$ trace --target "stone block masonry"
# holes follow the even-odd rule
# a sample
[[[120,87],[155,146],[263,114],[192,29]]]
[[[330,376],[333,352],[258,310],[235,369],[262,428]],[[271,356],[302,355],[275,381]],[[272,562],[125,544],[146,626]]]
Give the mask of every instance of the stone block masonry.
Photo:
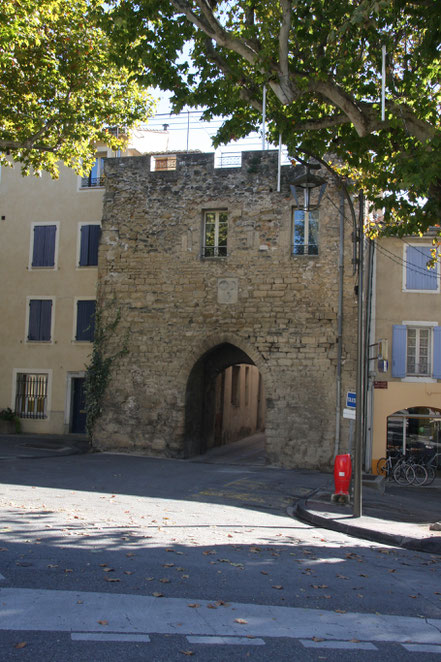
[[[277,152],[243,152],[241,168],[215,169],[213,154],[178,154],[175,171],[151,171],[150,156],[112,159],[106,162],[106,187],[99,258],[98,301],[105,321],[121,310],[121,320],[108,344],[110,354],[128,338],[128,353],[113,365],[111,379],[94,434],[94,445],[101,449],[121,449],[161,456],[184,457],[200,453],[217,442],[216,377],[231,365],[254,364],[261,374],[266,410],[266,452],[269,461],[283,467],[328,468],[333,460],[336,403],[339,224],[340,193],[330,177],[319,211],[318,255],[293,255],[293,211],[297,204],[289,185],[299,170],[292,166],[282,166],[280,193],[277,189]],[[343,367],[343,391],[355,386],[356,317],[350,229],[347,225],[345,244]],[[219,250],[219,256],[204,256],[204,245],[222,245],[222,231],[226,237],[226,249]],[[205,228],[206,212],[215,211],[218,225]],[[226,213],[226,229],[219,226],[220,213]]]

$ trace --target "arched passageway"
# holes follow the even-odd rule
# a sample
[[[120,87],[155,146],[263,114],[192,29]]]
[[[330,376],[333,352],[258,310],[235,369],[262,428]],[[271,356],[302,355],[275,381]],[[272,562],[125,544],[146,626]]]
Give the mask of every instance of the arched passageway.
[[[185,453],[186,457],[202,454],[216,447],[228,445],[265,429],[265,397],[262,376],[252,360],[244,351],[229,343],[222,343],[205,353],[195,364],[188,377],[186,393],[185,430]]]

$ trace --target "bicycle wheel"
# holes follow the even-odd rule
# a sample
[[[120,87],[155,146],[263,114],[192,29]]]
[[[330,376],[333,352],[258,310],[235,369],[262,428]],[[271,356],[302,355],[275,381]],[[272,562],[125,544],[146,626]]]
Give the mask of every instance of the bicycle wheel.
[[[412,465],[414,472],[414,480],[412,484],[416,486],[420,486],[425,485],[428,477],[428,472],[424,466],[419,464],[414,464],[416,465]]]
[[[378,460],[376,467],[377,475],[387,476],[387,457],[383,457]]]
[[[416,478],[414,465],[412,465],[408,464],[407,466],[406,464],[405,474],[405,478],[408,484],[411,485],[415,484]]]
[[[406,476],[407,469],[409,468],[409,465],[403,462],[399,462],[395,467],[393,471],[393,477],[396,483],[400,485],[407,485],[408,483]]]
[[[427,478],[425,484],[427,486],[432,484],[435,479],[436,475],[436,470],[434,466],[432,465],[426,465],[425,468],[427,472]]]

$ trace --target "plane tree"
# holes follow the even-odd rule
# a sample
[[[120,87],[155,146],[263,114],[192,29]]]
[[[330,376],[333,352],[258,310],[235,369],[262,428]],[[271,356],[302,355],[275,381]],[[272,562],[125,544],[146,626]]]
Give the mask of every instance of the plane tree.
[[[244,136],[259,127],[262,114],[262,91],[265,84],[267,92],[266,116],[270,138],[277,144],[279,134],[292,153],[324,159],[363,191],[376,207],[384,210],[383,232],[405,234],[420,232],[439,223],[441,212],[440,44],[441,40],[440,5],[432,0],[236,0],[115,0],[105,18],[107,28],[118,51],[117,62],[140,71],[139,81],[171,91],[174,110],[178,111],[186,105],[205,108],[204,119],[221,116],[225,119],[215,139],[216,145]],[[386,48],[384,119],[382,115],[382,46]]]
[[[24,174],[45,170],[56,178],[60,161],[82,173],[90,167],[95,157],[95,143],[102,141],[116,149],[124,144],[111,127],[130,127],[139,120],[147,118],[153,102],[145,88],[136,81],[136,71],[117,65],[112,57],[113,46],[108,36],[99,24],[99,18],[104,10],[102,0],[3,0],[0,4],[0,164],[9,165],[14,161],[20,162]]]

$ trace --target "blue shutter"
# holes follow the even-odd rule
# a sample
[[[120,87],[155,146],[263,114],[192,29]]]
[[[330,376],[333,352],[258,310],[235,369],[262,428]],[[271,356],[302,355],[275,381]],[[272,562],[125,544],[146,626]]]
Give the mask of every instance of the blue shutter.
[[[41,303],[41,300],[31,300],[29,303],[29,321],[28,336],[28,340],[39,340],[40,330]]]
[[[34,226],[34,233],[33,255],[32,264],[33,267],[53,267],[55,263],[55,249],[56,225],[49,225],[47,226]]]
[[[51,322],[52,300],[30,300],[28,340],[37,341],[50,341],[51,337]]]
[[[441,326],[433,327],[433,378],[437,379],[441,379]]]
[[[90,226],[88,225],[81,226],[80,251],[80,255],[79,266],[87,266],[88,264],[89,237]]]
[[[41,308],[40,331],[40,341],[50,341],[51,337],[51,322],[52,300],[41,300]]]
[[[89,225],[89,238],[88,261],[89,266],[96,266],[98,263],[98,249],[101,232],[101,227],[98,225]]]
[[[96,266],[98,263],[98,248],[101,231],[101,227],[98,225],[83,225],[81,229],[80,256],[80,260],[79,262],[80,266]]]
[[[427,270],[427,263],[431,258],[431,248],[427,246],[408,246],[406,253],[406,290],[437,290],[438,286],[438,265],[433,269]]]
[[[77,301],[77,323],[76,340],[81,341],[93,341],[94,336],[95,318],[95,312],[96,304],[95,300],[90,300],[86,301]]]
[[[404,325],[393,325],[392,350],[392,376],[401,378],[406,376],[406,357],[407,335],[407,327]]]

